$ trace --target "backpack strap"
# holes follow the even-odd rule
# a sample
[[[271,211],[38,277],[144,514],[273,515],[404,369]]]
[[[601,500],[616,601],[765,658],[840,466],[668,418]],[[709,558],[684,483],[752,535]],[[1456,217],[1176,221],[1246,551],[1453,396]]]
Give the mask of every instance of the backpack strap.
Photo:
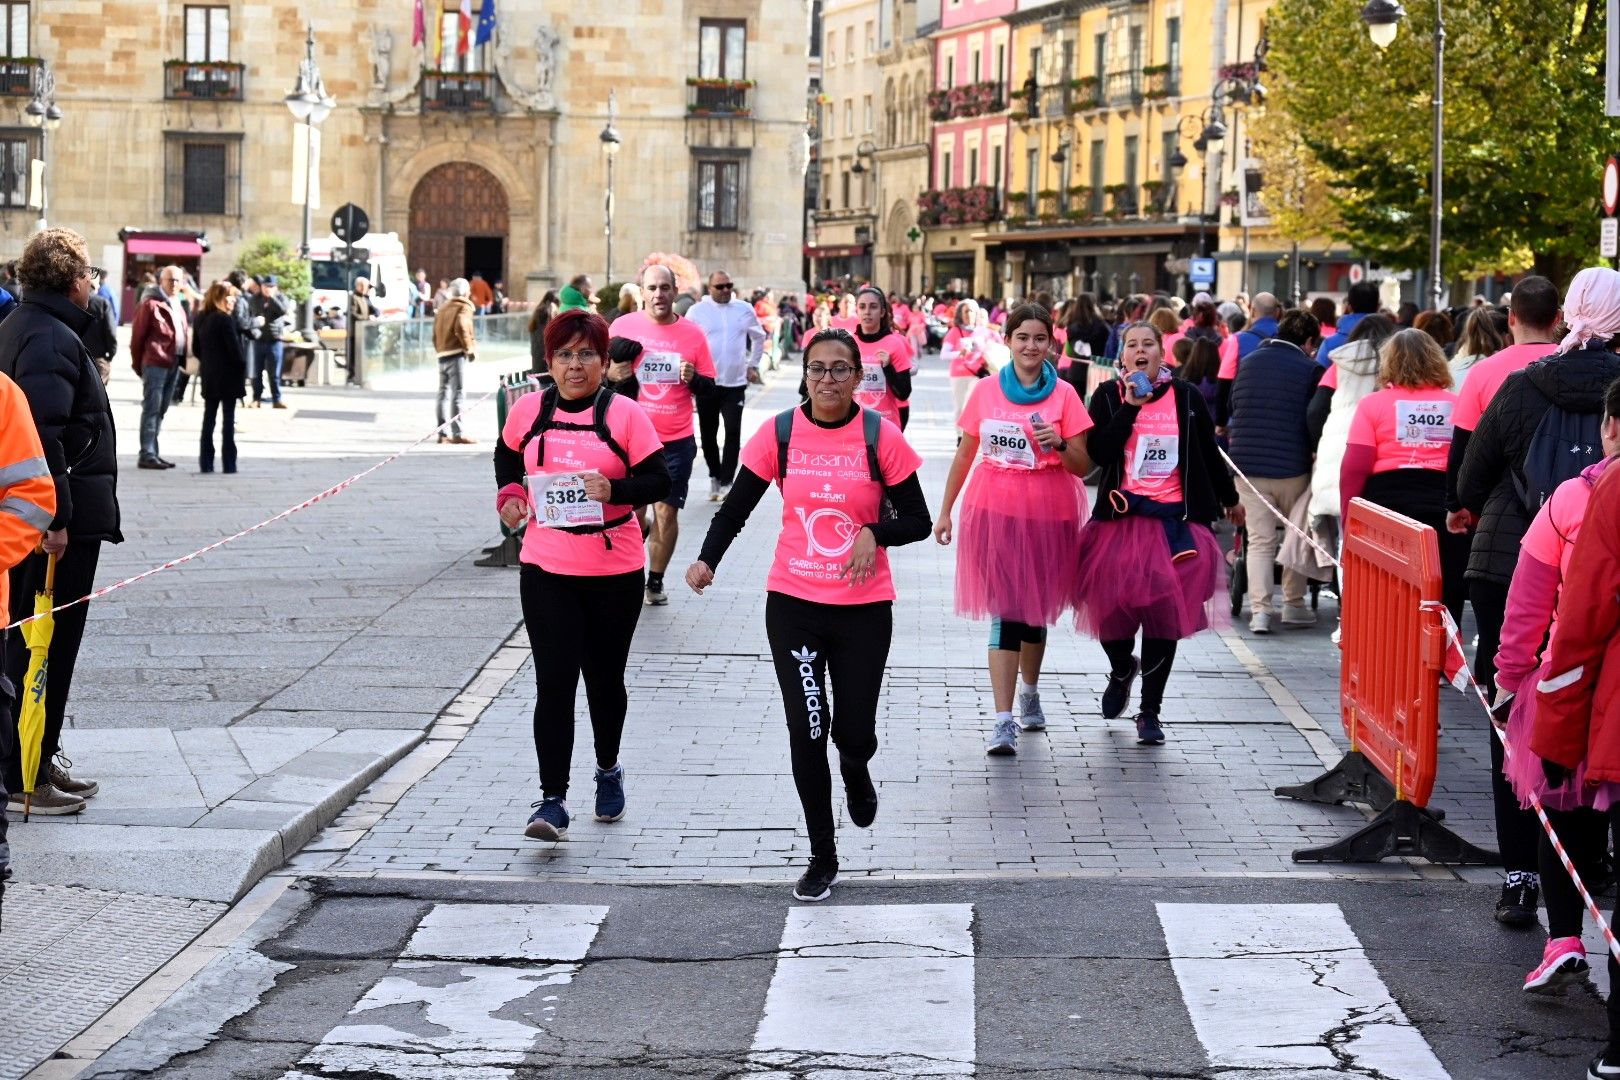
[[[877,411],[863,408],[862,412],[863,432],[870,477],[886,490],[887,486],[883,477],[879,460],[878,445],[881,430],[882,416]]]
[[[615,392],[612,388],[604,384],[599,389],[593,405],[593,429],[598,439],[614,453],[626,467],[627,475],[632,466],[628,452],[613,436],[607,418]]]
[[[544,445],[543,432],[552,426],[557,404],[558,392],[554,384],[540,391],[540,406],[533,424],[530,429],[521,439],[517,450],[520,455],[524,453],[529,442],[538,437],[542,438],[539,450],[539,461],[544,464]]]
[[[790,408],[777,414],[774,421],[777,446],[777,482],[779,489],[785,480],[788,464],[789,442],[797,408]]]

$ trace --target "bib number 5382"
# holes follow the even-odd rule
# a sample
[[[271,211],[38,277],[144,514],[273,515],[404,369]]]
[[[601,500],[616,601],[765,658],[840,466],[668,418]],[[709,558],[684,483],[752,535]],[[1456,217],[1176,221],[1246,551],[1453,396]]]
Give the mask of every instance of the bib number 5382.
[[[604,504],[589,498],[585,491],[584,476],[580,473],[537,473],[528,477],[536,524],[542,527],[561,528],[591,525],[601,525],[604,521]]]

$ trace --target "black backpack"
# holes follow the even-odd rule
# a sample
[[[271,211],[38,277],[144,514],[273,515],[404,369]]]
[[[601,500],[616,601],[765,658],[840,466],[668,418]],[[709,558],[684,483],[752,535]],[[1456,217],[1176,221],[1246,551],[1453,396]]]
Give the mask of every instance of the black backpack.
[[[888,496],[888,487],[882,475],[878,453],[878,445],[882,419],[881,414],[873,410],[862,408],[861,414],[866,457],[870,478],[881,486],[883,493],[880,508],[880,520],[893,520],[899,516]],[[790,408],[777,414],[775,418],[775,430],[777,445],[777,483],[780,489],[788,470],[789,444],[795,414],[799,412],[799,408]]]
[[[628,453],[613,436],[607,422],[607,415],[615,393],[608,385],[600,387],[593,403],[591,424],[583,424],[556,420],[559,393],[553,383],[541,389],[541,405],[534,424],[520,441],[517,451],[521,456],[530,441],[537,438],[541,441],[537,453],[537,461],[543,466],[545,459],[545,432],[549,430],[590,431],[622,461],[628,471],[632,465]],[[562,528],[558,531],[580,534],[605,533],[631,520],[634,515],[626,514],[598,525],[583,525]],[[610,538],[604,535],[604,544],[610,551],[612,547]]]
[[[1543,415],[1532,436],[1520,469],[1510,472],[1519,500],[1530,515],[1536,514],[1561,483],[1579,475],[1587,467],[1600,461],[1604,457],[1601,442],[1602,413],[1573,413],[1553,403]]]

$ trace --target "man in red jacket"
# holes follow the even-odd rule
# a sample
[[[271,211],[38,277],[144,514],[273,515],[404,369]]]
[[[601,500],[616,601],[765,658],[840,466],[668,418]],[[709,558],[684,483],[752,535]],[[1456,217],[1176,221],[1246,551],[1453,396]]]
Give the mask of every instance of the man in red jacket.
[[[144,469],[165,469],[175,467],[158,454],[158,435],[163,417],[172,398],[178,372],[183,368],[189,345],[189,320],[181,301],[185,276],[179,266],[167,266],[161,271],[158,291],[140,304],[133,321],[131,340],[132,365],[143,386],[138,467]]]
[[[1537,707],[1529,748],[1542,758],[1548,781],[1556,786],[1569,779],[1569,772],[1585,761],[1585,783],[1620,783],[1620,629],[1620,470],[1610,468],[1593,490],[1560,595],[1547,679],[1537,685]],[[1620,994],[1610,994],[1608,1047],[1590,1065],[1588,1076],[1620,1079]],[[1611,980],[1620,980],[1620,964],[1612,957],[1607,961]],[[1610,810],[1611,822],[1620,824],[1619,802]]]

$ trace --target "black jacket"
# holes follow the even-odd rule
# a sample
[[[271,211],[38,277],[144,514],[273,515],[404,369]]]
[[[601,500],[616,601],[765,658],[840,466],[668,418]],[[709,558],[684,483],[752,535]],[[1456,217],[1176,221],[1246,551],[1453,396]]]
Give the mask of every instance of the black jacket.
[[[81,338],[92,358],[110,361],[116,357],[118,346],[116,338],[116,320],[110,303],[103,297],[93,294],[89,298],[88,312],[93,318]]]
[[[1307,423],[1308,407],[1324,369],[1302,349],[1282,339],[1270,339],[1244,357],[1230,391],[1230,419],[1227,425],[1230,455],[1238,468],[1251,477],[1288,478],[1311,472],[1312,450]]]
[[[94,317],[61,294],[36,289],[22,300],[15,312],[0,325],[0,372],[10,376],[25,392],[57,490],[57,515],[50,528],[68,528],[70,539],[97,539],[117,543],[123,540],[117,494],[116,436],[109,402],[102,381],[80,336],[89,332]]]
[[[1602,413],[1605,389],[1620,376],[1620,357],[1600,347],[1588,347],[1536,362],[1507,377],[1469,437],[1457,478],[1457,497],[1461,506],[1480,516],[1472,543],[1467,578],[1510,585],[1531,517],[1518,498],[1512,474],[1521,469],[1536,427],[1553,403],[1573,413]]]
[[[1153,400],[1173,392],[1180,421],[1179,468],[1185,501],[1185,518],[1190,521],[1208,525],[1223,515],[1223,509],[1239,503],[1233,480],[1219,457],[1207,404],[1201,391],[1181,379],[1175,379],[1154,389]],[[1094,425],[1086,437],[1090,459],[1102,469],[1093,516],[1095,520],[1113,520],[1122,516],[1113,508],[1109,495],[1121,486],[1125,464],[1125,449],[1140,409],[1123,401],[1118,380],[1101,385],[1093,394],[1088,409]]]
[[[246,350],[233,317],[217,311],[204,311],[195,320],[192,330],[192,349],[198,360],[204,400],[228,400],[244,398],[247,373]]]
[[[272,295],[261,292],[253,296],[248,304],[252,316],[261,317],[266,321],[259,332],[258,340],[267,341],[276,341],[291,328],[293,304],[284,294],[278,292]]]

